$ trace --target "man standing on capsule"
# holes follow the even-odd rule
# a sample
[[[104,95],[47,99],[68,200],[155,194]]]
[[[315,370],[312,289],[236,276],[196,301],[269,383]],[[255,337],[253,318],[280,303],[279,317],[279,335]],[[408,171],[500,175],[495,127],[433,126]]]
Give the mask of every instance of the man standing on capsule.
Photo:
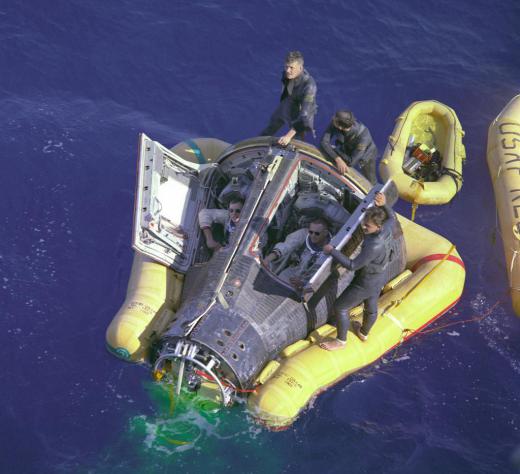
[[[392,210],[386,203],[386,196],[382,193],[377,193],[375,197],[375,206],[368,208],[361,224],[364,236],[359,255],[353,259],[348,258],[330,244],[323,245],[323,253],[332,255],[333,259],[349,270],[356,272],[353,280],[337,299],[334,305],[334,311],[336,316],[337,338],[331,341],[321,342],[320,347],[327,350],[335,350],[342,349],[346,344],[347,332],[350,325],[350,310],[364,301],[363,323],[360,327],[356,327],[355,333],[362,341],[366,341],[370,330],[377,319],[378,301],[382,287],[387,283],[385,270],[393,259],[392,243],[393,239],[392,229],[396,218]]]
[[[280,99],[280,103],[272,115],[269,124],[260,134],[262,136],[272,136],[285,124],[291,129],[277,141],[279,145],[287,146],[294,137],[303,140],[307,132],[314,134],[314,117],[317,111],[316,96],[317,89],[315,81],[304,68],[304,59],[302,53],[298,51],[292,51],[288,53],[285,62],[285,68],[282,76],[283,90]]]

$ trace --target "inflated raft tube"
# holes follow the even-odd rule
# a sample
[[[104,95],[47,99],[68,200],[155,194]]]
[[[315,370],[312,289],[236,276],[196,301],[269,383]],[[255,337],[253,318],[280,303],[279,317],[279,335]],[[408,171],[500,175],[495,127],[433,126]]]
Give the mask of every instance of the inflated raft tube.
[[[520,248],[520,114],[520,95],[517,95],[509,102],[490,125],[488,133],[487,154],[487,162],[492,180],[504,249],[513,306],[515,313],[520,316],[520,260],[519,256]]]
[[[175,145],[171,150],[183,159],[196,163],[202,164],[215,161],[230,145],[229,143],[213,138],[195,138],[193,139],[188,139]]]
[[[150,347],[164,331],[167,326],[175,317],[175,312],[180,304],[184,275],[175,271],[136,252],[133,263],[125,301],[107,329],[106,336],[106,344],[109,351],[120,358],[129,361],[138,362],[148,359]],[[179,143],[171,150],[185,160],[200,164],[215,161],[230,144],[218,139],[208,138],[194,138]]]
[[[106,336],[106,342],[108,350],[121,359],[136,362],[148,359],[148,349],[154,341],[165,329],[172,320],[179,305],[184,276],[136,252],[133,263],[125,301],[107,329]]]
[[[336,336],[336,328],[326,325],[311,333],[308,338],[291,345],[282,352],[279,360],[268,363],[257,379],[257,388],[248,398],[248,406],[255,418],[272,429],[281,429],[291,424],[313,397],[347,376],[376,361],[388,351],[397,346],[453,307],[461,296],[465,279],[464,265],[453,245],[444,238],[398,215],[404,233],[408,257],[407,270],[387,285],[379,301],[378,309],[379,315],[367,341],[362,343],[352,332],[348,334],[346,350],[328,351],[320,348],[319,343],[328,338]],[[362,318],[362,310],[360,306],[351,313],[354,320]]]
[[[412,103],[397,119],[395,127],[387,145],[379,167],[380,174],[384,181],[391,178],[395,183],[401,198],[414,204],[428,205],[443,204],[450,202],[462,186],[462,166],[466,156],[462,138],[464,134],[458,118],[453,109],[437,101],[427,100]],[[403,162],[408,146],[411,142],[427,144],[431,147],[435,147],[441,154],[443,173],[436,182],[421,182],[403,171]]]

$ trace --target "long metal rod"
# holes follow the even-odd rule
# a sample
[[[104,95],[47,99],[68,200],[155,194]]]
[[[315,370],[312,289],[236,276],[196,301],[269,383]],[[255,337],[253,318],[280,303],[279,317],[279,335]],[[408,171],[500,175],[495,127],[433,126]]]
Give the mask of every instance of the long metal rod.
[[[331,243],[335,246],[336,249],[341,250],[352,237],[357,228],[365,216],[366,210],[374,205],[372,201],[369,201],[364,211],[360,212],[354,222],[349,219],[343,226],[338,233],[340,235],[343,231],[347,231],[338,243],[334,242],[334,237]],[[319,268],[309,281],[304,291],[308,300],[309,295],[316,291],[328,275],[332,264],[333,258],[332,256],[327,256]],[[377,185],[372,188],[363,201],[364,202],[375,193],[373,191],[384,193],[388,188],[392,182],[390,178],[384,185]],[[356,210],[362,205],[360,204]]]

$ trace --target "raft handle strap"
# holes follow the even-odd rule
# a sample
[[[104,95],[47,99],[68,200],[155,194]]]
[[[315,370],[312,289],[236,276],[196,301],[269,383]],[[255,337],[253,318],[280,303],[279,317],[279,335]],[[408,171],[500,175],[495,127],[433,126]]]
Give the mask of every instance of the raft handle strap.
[[[441,173],[442,175],[446,175],[452,178],[455,184],[456,188],[456,192],[460,191],[461,185],[462,187],[463,179],[461,173],[460,173],[453,169],[449,168],[442,168]]]
[[[423,277],[399,299],[390,302],[390,304],[382,311],[381,316],[385,316],[389,318],[401,328],[402,332],[401,338],[405,338],[404,333],[409,331],[414,332],[409,329],[404,329],[400,322],[389,312],[392,308],[397,307],[420,285],[439,268],[439,266],[443,263],[448,259],[455,249],[455,245],[452,244],[450,249],[436,265]]]

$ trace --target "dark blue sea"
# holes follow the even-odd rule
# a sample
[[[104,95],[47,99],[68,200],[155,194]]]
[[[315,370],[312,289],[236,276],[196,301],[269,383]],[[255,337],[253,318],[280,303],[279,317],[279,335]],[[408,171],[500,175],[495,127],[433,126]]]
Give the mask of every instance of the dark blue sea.
[[[295,0],[279,1],[80,0],[0,1],[0,309],[0,473],[8,473],[307,473],[516,473],[513,457],[520,444],[520,320],[512,312],[500,235],[495,235],[496,216],[493,192],[485,158],[488,124],[520,89],[520,3],[516,0],[404,1],[368,0],[364,2]],[[255,424],[240,405],[225,411],[179,399],[172,417],[168,393],[151,383],[148,369],[119,361],[105,350],[105,329],[124,300],[132,259],[131,234],[138,135],[141,131],[169,147],[191,137],[216,137],[231,143],[259,134],[276,105],[285,53],[295,48],[305,53],[306,67],[317,81],[319,109],[315,126],[320,134],[336,108],[349,108],[369,127],[381,153],[398,115],[414,100],[435,99],[454,107],[465,130],[467,157],[462,191],[450,205],[418,208],[417,221],[455,242],[467,268],[466,288],[458,305],[432,326],[438,330],[416,337],[375,364],[320,395],[289,430],[272,433]],[[410,205],[403,202],[396,209],[409,217]]]

